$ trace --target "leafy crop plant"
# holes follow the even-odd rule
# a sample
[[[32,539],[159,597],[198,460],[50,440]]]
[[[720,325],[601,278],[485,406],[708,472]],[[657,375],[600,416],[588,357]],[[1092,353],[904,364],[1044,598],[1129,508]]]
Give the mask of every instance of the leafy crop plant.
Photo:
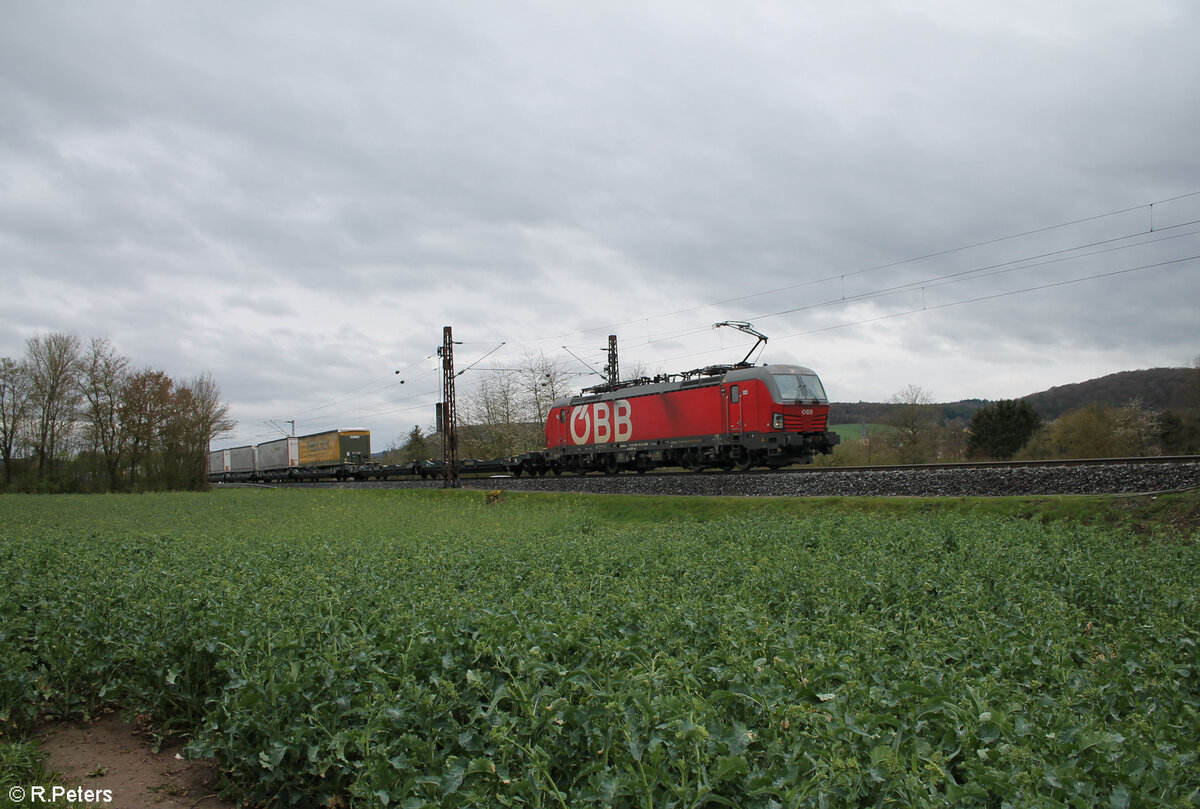
[[[263,806],[516,807],[1193,806],[1200,802],[1197,553],[1196,536],[1137,536],[1121,529],[960,514],[892,517],[853,512],[613,522],[586,498],[509,498],[488,508],[481,493],[246,490],[198,495],[0,498],[0,557],[7,584],[0,594],[0,718],[7,732],[25,733],[45,714],[81,716],[111,705],[147,716],[161,732],[188,734],[191,755],[215,756],[228,775],[230,796]]]

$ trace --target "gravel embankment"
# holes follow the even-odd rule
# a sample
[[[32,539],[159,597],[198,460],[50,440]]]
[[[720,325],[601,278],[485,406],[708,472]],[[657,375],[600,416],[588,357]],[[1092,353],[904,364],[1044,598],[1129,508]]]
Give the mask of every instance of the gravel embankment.
[[[992,496],[1158,492],[1200,486],[1200,463],[1165,464],[1134,463],[1130,464],[1028,467],[897,469],[794,471],[774,473],[705,473],[689,475],[599,475],[526,478],[463,479],[463,486],[470,488],[634,494],[732,496]],[[438,487],[441,481],[429,481],[423,485]]]

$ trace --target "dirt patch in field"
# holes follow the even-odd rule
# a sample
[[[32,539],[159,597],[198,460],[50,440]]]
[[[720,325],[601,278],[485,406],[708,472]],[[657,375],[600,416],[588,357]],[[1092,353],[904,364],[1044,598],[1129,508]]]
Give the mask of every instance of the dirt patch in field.
[[[1168,535],[1180,538],[1190,538],[1200,531],[1200,489],[1195,489],[1185,492],[1114,499],[1115,508],[1123,523],[1139,534],[1148,537],[1167,529]]]
[[[183,742],[164,743],[157,754],[152,749],[153,739],[115,713],[89,723],[58,723],[44,727],[42,749],[48,756],[47,767],[62,774],[62,782],[66,787],[111,792],[112,803],[96,805],[138,809],[230,809],[234,804],[216,798],[217,769],[211,762],[182,759]]]

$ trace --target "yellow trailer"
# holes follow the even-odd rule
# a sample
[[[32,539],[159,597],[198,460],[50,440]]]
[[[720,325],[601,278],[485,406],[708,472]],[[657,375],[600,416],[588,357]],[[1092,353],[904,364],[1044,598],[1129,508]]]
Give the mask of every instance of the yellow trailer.
[[[300,467],[324,466],[367,463],[370,459],[370,431],[361,429],[340,429],[299,437],[298,442],[298,458]]]

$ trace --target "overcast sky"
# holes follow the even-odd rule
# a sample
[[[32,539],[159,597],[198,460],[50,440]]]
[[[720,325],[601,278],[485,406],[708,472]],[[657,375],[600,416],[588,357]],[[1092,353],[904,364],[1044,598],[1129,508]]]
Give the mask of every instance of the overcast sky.
[[[511,366],[528,351],[560,357],[576,372],[601,367],[608,333],[618,334],[622,367],[663,373],[741,359],[753,341],[712,323],[747,319],[772,339],[759,359],[815,368],[835,401],[883,401],[910,383],[943,400],[1013,397],[1122,370],[1187,364],[1200,349],[1200,4],[1190,0],[1095,2],[533,2],[117,2],[9,3],[0,35],[0,356],[20,357],[28,336],[57,330],[108,338],[134,362],[183,379],[210,371],[240,424],[229,444],[261,441],[273,432],[263,421],[295,419],[301,433],[338,426],[371,428],[378,449],[416,424],[430,425],[441,382],[434,354],[445,325],[453,326],[459,369],[505,343],[476,368]]]

